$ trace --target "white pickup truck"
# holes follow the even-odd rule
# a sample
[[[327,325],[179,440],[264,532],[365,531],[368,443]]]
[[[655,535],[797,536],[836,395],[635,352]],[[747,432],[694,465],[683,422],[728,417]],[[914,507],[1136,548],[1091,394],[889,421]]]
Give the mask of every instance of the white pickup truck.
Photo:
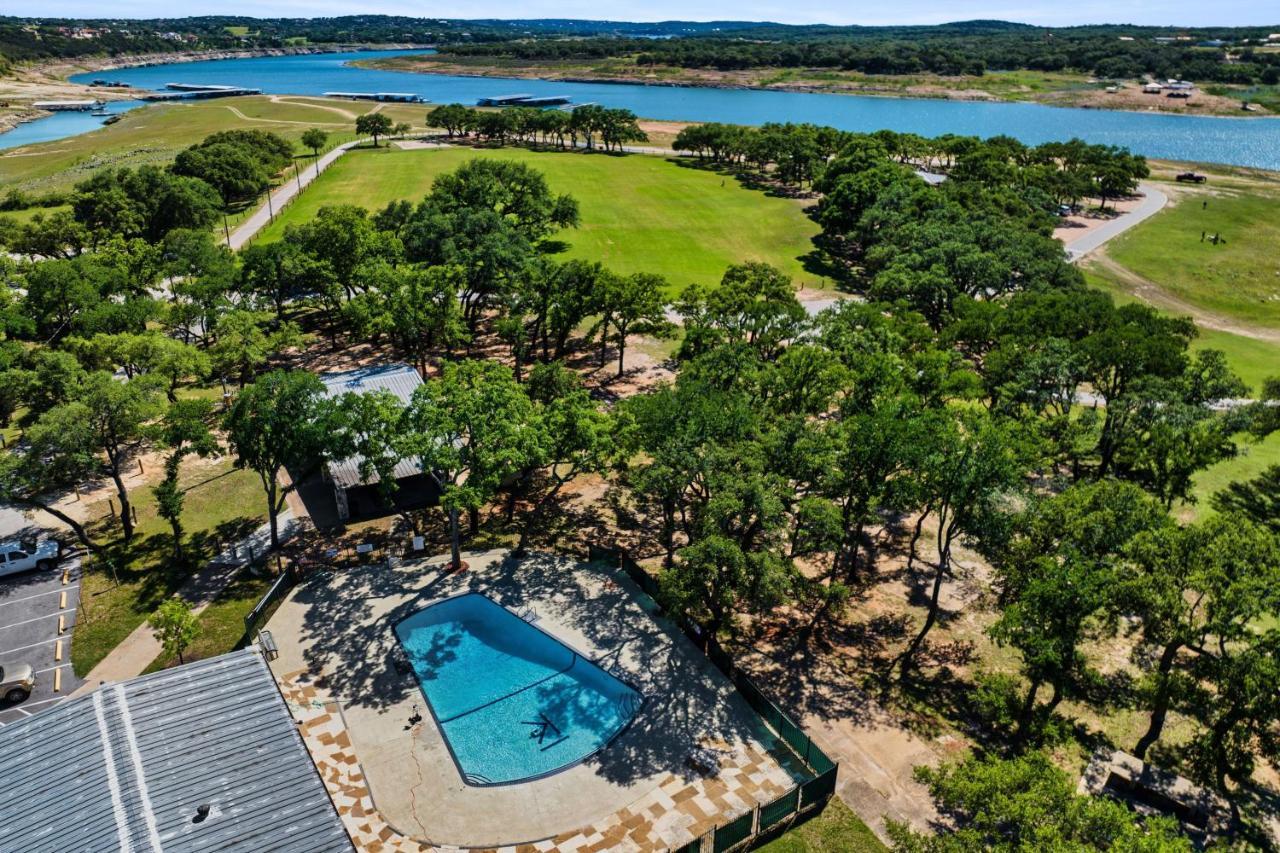
[[[44,571],[54,567],[59,559],[60,545],[56,540],[49,538],[38,540],[14,540],[0,543],[0,577],[36,569]]]

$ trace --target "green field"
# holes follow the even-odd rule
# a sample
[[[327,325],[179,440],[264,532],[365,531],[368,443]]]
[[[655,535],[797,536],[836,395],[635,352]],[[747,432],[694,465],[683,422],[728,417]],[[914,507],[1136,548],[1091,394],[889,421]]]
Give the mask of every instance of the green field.
[[[1116,261],[1141,276],[1161,285],[1171,294],[1195,306],[1253,325],[1280,328],[1280,213],[1280,190],[1256,186],[1248,188],[1191,193],[1110,243],[1106,252]],[[1227,241],[1223,246],[1201,241],[1201,233],[1219,234]]]
[[[273,101],[268,95],[178,104],[154,105],[130,111],[118,122],[86,134],[0,152],[0,188],[14,187],[35,194],[68,189],[101,168],[150,164],[162,165],[171,162],[179,151],[215,132],[230,129],[257,128],[275,132],[296,141],[307,128],[320,127],[330,132],[330,145],[354,138],[354,118],[374,108],[375,104],[318,98],[291,97]],[[428,105],[383,105],[382,109],[396,121],[424,127]]]
[[[1245,336],[1201,327],[1198,336],[1192,343],[1191,350],[1216,349],[1223,352],[1231,368],[1246,384],[1252,393],[1260,392],[1263,380],[1280,374],[1280,344]],[[1086,281],[1091,285],[1108,291],[1119,305],[1138,300],[1103,268],[1087,266],[1084,270]]]
[[[765,196],[717,173],[682,166],[657,156],[632,155],[623,157],[506,149],[482,150],[454,149],[356,151],[341,158],[268,228],[259,239],[278,240],[287,224],[309,221],[322,206],[355,203],[374,210],[398,199],[418,200],[426,194],[434,178],[477,156],[522,160],[543,171],[554,191],[571,193],[581,206],[581,226],[556,235],[570,246],[561,257],[599,260],[619,273],[652,272],[667,276],[674,291],[692,282],[715,283],[729,264],[751,260],[772,262],[805,286],[822,286],[819,276],[804,271],[800,258],[812,249],[811,239],[819,228],[804,214],[801,201]]]

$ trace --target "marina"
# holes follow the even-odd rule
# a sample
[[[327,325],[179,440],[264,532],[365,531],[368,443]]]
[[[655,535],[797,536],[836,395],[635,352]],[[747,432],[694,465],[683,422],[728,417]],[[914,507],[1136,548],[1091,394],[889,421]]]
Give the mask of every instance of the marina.
[[[1076,137],[1090,143],[1122,146],[1147,157],[1273,169],[1280,169],[1280,118],[1208,117],[1046,106],[1040,104],[877,97],[776,91],[531,80],[520,80],[518,90],[511,79],[424,74],[352,66],[352,61],[414,54],[422,51],[357,51],[342,53],[218,60],[128,68],[113,71],[114,79],[136,89],[153,91],[152,100],[179,100],[194,93],[163,91],[170,81],[206,87],[209,79],[250,92],[319,96],[327,92],[396,93],[415,96],[420,103],[476,103],[482,99],[509,100],[513,92],[525,98],[561,97],[634,111],[640,117],[657,120],[719,122],[754,125],[770,122],[805,122],[870,133],[881,128],[933,137],[945,133],[986,137],[1008,135],[1030,145]],[[99,128],[102,122],[84,113],[82,124],[69,120],[73,112],[38,119],[0,136],[0,149],[56,139]],[[142,105],[140,100],[110,102],[112,114]],[[71,81],[88,85],[96,76],[90,73],[74,76]],[[225,90],[205,97],[226,96]]]

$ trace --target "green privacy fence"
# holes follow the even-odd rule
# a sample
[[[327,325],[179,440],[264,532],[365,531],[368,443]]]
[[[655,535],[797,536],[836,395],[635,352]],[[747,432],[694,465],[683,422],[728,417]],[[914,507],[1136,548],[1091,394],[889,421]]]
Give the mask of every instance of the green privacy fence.
[[[775,800],[736,817],[703,836],[675,849],[670,853],[719,853],[745,846],[762,833],[783,826],[800,814],[825,804],[835,792],[839,766],[820,747],[735,664],[732,657],[706,629],[693,622],[676,617],[675,622],[682,631],[735,686],[746,701],[759,716],[802,761],[812,776],[803,782],[794,786]],[[588,550],[588,559],[618,566],[655,603],[660,599],[658,582],[623,551],[591,544]]]
[[[241,642],[244,644],[252,641],[253,635],[263,620],[264,615],[282,598],[290,591],[297,581],[298,577],[295,569],[290,564],[275,580],[252,610],[244,617],[245,631]]]

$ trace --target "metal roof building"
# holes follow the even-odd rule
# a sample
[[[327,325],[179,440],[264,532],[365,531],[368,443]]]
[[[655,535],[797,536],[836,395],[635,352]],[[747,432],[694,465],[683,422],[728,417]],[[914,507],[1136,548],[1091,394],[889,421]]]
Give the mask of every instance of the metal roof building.
[[[133,853],[350,853],[354,850],[262,655],[251,648],[99,688],[94,692],[0,729],[0,751],[6,765],[0,783],[0,847],[34,853],[119,851]]]
[[[414,367],[400,363],[396,363],[319,375],[329,398],[336,398],[348,393],[368,393],[376,391],[389,391],[405,405],[409,403],[415,390],[424,383]],[[347,490],[375,485],[381,480],[375,471],[367,479],[361,476],[360,467],[363,459],[358,455],[346,459],[330,461],[326,467],[326,475],[333,485],[339,518],[344,520],[351,517]],[[423,476],[424,471],[415,459],[401,459],[392,470],[397,481]]]

